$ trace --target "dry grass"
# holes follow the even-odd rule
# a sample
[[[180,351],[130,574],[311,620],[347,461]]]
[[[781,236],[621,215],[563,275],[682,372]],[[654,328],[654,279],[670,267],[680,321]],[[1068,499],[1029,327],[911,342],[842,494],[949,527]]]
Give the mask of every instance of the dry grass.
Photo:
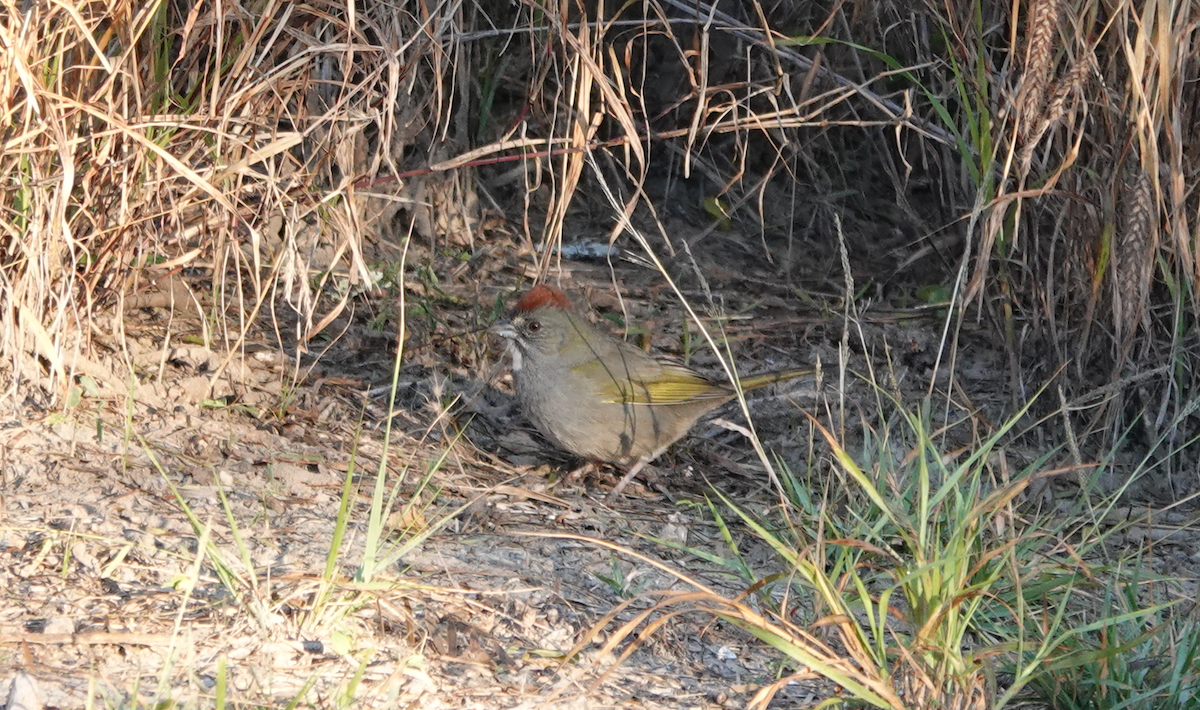
[[[10,396],[24,379],[39,384],[51,397],[61,396],[73,375],[102,373],[90,363],[89,334],[95,314],[131,307],[130,300],[150,291],[193,301],[212,325],[203,344],[232,353],[239,351],[253,322],[282,301],[297,309],[296,338],[301,347],[345,310],[353,293],[378,284],[363,248],[373,235],[392,228],[391,215],[420,196],[428,206],[436,200],[398,181],[370,182],[380,175],[399,175],[404,149],[420,144],[428,156],[446,127],[447,106],[436,88],[446,81],[438,39],[456,33],[455,17],[415,16],[381,8],[361,14],[334,3],[303,6],[273,3],[254,16],[240,8],[218,18],[202,5],[181,16],[176,5],[88,4],[78,14],[55,4],[32,3],[29,12],[7,14],[4,74],[9,88],[4,172],[12,177],[3,193],[9,235],[3,271],[6,286],[3,333]],[[207,294],[163,287],[180,283],[179,275],[209,275],[212,286]],[[120,371],[105,382],[120,392]],[[328,304],[317,306],[323,292],[335,293]]]
[[[1179,127],[1191,124],[1188,46],[1193,39],[1177,32],[1196,20],[1195,7],[1154,4],[1105,6],[1091,2],[1038,1],[1014,4],[1021,21],[1012,23],[1008,44],[1023,47],[1021,71],[986,75],[992,82],[969,81],[974,93],[1006,97],[995,117],[983,116],[994,129],[996,178],[983,183],[974,215],[979,219],[978,256],[968,297],[995,292],[1003,296],[994,307],[978,300],[980,312],[1005,325],[1016,397],[1024,398],[1059,369],[1070,375],[1060,385],[1075,397],[1140,374],[1158,371],[1142,389],[1152,402],[1153,429],[1164,433],[1195,424],[1186,412],[1197,393],[1190,367],[1168,374],[1157,369],[1170,362],[1191,361],[1195,348],[1192,323],[1197,302],[1195,245],[1177,236],[1194,231],[1185,186],[1196,178],[1184,158],[1189,140]],[[1142,427],[1142,406],[1120,396],[1075,412],[1090,451],[1114,442],[1132,427]],[[999,66],[995,56],[979,50],[989,42],[972,27],[959,25],[969,65]],[[1142,452],[1172,446],[1153,435],[1136,442]],[[1168,467],[1188,467],[1197,453],[1190,450]]]
[[[236,353],[252,321],[280,300],[297,309],[297,341],[304,345],[342,314],[354,294],[379,284],[371,265],[372,243],[407,233],[400,212],[424,238],[476,247],[480,222],[474,183],[460,171],[504,153],[523,162],[524,195],[539,194],[525,225],[530,243],[558,244],[583,173],[585,149],[609,145],[623,174],[642,185],[649,161],[643,138],[653,98],[687,110],[680,128],[650,131],[663,146],[678,137],[686,171],[701,170],[724,192],[736,188],[746,163],[767,147],[773,164],[735,204],[764,211],[768,183],[796,172],[795,131],[814,126],[905,126],[949,142],[945,128],[915,116],[900,104],[781,45],[780,34],[716,13],[724,34],[755,48],[752,80],[734,83],[726,66],[721,83],[710,77],[707,19],[688,3],[670,6],[690,20],[664,24],[662,10],[643,19],[662,36],[636,34],[627,24],[605,25],[545,15],[548,25],[507,37],[465,33],[467,21],[527,22],[527,14],[489,6],[466,10],[369,7],[362,12],[333,2],[308,6],[270,4],[255,14],[241,8],[218,18],[202,5],[180,15],[178,5],[91,4],[71,13],[62,6],[34,2],[24,14],[13,4],[5,25],[5,172],[13,177],[3,192],[8,248],[0,269],[4,280],[3,341],[10,397],[22,382],[35,383],[52,398],[63,395],[74,375],[104,375],[89,356],[91,317],[151,290],[193,301],[214,326],[205,343]],[[684,72],[681,95],[651,95],[638,54],[651,48],[675,54]],[[868,101],[878,118],[835,118],[855,96]],[[177,275],[209,274],[212,292],[185,294]],[[809,70],[802,93],[779,83],[785,64]],[[545,275],[554,251],[545,248],[535,268]],[[122,375],[110,373],[105,384],[119,392]],[[625,198],[629,213],[640,198],[634,191]],[[474,66],[492,83],[473,81]]]

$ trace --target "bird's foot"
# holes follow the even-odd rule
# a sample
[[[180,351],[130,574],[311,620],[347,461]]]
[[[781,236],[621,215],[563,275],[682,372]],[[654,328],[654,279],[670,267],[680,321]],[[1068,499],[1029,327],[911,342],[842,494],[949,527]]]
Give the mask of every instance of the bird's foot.
[[[589,460],[571,470],[563,476],[560,482],[574,486],[576,486],[599,472],[601,464]]]
[[[623,491],[627,486],[645,467],[649,459],[643,458],[638,461],[632,466],[625,475],[614,487],[605,499],[605,503],[610,505],[619,499]]]

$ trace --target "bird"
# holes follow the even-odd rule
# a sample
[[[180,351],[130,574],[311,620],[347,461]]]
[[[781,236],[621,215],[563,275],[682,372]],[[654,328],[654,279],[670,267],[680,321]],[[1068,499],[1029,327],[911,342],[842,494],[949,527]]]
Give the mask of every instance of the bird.
[[[587,318],[575,312],[565,292],[543,283],[530,288],[516,303],[507,320],[490,327],[491,332],[505,339],[512,359],[513,384],[520,407],[535,427],[559,448],[586,459],[610,463],[628,470],[609,494],[608,501],[614,501],[643,468],[685,435],[701,417],[737,396],[737,390],[732,384],[714,379],[684,365],[660,359],[596,327]],[[747,391],[812,373],[810,369],[793,369],[740,378],[740,389]]]

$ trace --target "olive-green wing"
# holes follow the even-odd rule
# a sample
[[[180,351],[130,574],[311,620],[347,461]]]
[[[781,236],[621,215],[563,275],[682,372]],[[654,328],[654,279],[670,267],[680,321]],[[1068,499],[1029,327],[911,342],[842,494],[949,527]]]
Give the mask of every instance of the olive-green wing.
[[[729,389],[713,382],[691,369],[681,365],[662,363],[652,379],[634,377],[630,378],[610,377],[600,387],[602,401],[607,402],[659,405],[681,404],[707,400],[728,398],[732,393]]]

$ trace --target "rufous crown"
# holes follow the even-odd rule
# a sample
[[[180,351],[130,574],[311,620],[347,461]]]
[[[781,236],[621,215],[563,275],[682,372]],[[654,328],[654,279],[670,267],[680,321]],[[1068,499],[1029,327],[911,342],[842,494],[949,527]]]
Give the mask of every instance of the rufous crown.
[[[565,294],[557,288],[544,284],[534,286],[519,299],[514,308],[515,312],[526,313],[536,310],[545,306],[549,306],[567,310],[571,310],[571,303]]]

